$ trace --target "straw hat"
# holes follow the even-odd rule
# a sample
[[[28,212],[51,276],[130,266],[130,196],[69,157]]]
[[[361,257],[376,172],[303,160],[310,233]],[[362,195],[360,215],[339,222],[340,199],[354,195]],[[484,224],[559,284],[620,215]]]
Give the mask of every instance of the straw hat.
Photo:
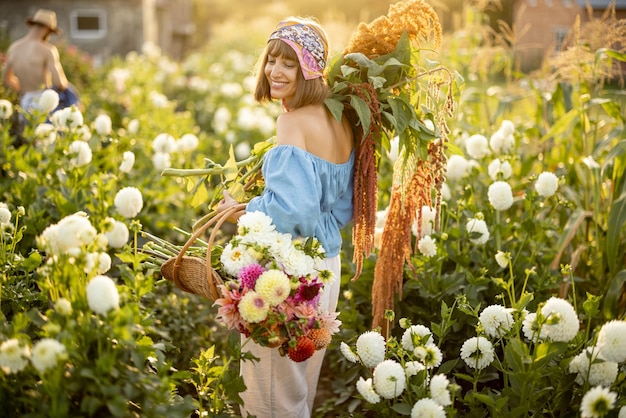
[[[60,34],[61,30],[57,26],[57,19],[56,14],[54,11],[43,9],[39,9],[32,18],[27,19],[26,23],[29,25],[38,24],[42,25],[50,29],[53,33]]]

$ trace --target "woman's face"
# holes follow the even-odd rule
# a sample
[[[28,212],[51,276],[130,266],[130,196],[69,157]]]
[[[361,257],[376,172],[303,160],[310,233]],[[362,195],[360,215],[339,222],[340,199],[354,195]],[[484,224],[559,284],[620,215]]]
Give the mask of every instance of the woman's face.
[[[282,100],[289,102],[295,96],[296,88],[297,74],[299,70],[299,62],[279,56],[268,55],[264,71],[265,75],[270,86],[270,93],[272,98]]]

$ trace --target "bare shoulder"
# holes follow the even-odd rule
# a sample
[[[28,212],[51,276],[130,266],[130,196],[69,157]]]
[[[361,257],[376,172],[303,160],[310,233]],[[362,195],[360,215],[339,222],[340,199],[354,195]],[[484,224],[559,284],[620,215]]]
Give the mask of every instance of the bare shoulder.
[[[279,116],[277,120],[276,133],[276,140],[278,145],[291,145],[299,147],[306,150],[305,131],[302,121],[303,121],[302,117],[297,110],[285,113]]]

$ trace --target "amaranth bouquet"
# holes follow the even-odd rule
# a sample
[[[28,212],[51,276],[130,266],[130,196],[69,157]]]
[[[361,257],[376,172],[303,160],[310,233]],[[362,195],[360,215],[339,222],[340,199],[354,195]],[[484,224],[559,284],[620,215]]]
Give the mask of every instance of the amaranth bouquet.
[[[262,346],[279,349],[282,354],[297,362],[306,360],[318,349],[325,348],[330,342],[332,335],[338,331],[341,323],[337,318],[338,313],[319,310],[318,306],[325,285],[335,279],[331,271],[319,268],[319,264],[326,254],[319,241],[314,238],[300,240],[276,230],[271,218],[259,211],[245,213],[239,218],[236,235],[224,246],[220,257],[222,274],[225,282],[220,288],[222,296],[214,302],[220,306],[217,317],[230,329],[235,329]]]

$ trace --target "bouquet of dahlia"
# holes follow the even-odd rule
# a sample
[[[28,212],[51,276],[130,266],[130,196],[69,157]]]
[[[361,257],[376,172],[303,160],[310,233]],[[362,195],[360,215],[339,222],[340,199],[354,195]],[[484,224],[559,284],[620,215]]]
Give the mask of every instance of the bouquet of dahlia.
[[[320,261],[324,258],[325,252],[319,241],[314,238],[300,240],[276,230],[271,218],[262,212],[247,212],[238,220],[237,232],[223,248],[220,257],[220,273],[225,281],[220,287],[222,297],[214,302],[219,306],[217,318],[230,329],[235,329],[261,346],[279,349],[281,354],[297,362],[304,361],[314,354],[315,350],[325,348],[330,342],[332,334],[338,332],[341,322],[337,319],[338,313],[319,310],[319,303],[325,285],[336,279],[330,270],[319,268]]]

